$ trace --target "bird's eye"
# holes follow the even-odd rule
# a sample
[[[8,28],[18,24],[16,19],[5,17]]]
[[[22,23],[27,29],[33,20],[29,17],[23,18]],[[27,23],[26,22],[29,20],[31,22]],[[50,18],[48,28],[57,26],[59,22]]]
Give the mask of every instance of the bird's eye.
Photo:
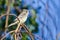
[[[24,15],[26,15],[25,12]]]
[[[27,14],[27,11],[26,12]]]

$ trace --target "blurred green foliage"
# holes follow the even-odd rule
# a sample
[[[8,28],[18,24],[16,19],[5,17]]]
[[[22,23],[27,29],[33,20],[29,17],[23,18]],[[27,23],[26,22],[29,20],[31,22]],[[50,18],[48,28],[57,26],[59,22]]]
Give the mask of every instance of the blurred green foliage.
[[[0,0],[0,16],[2,12],[3,14],[5,11],[5,7],[4,9],[5,4],[5,0]]]
[[[30,16],[27,20],[30,22],[27,22],[27,24],[29,28],[32,32],[38,32],[38,24],[36,22],[36,13],[34,9],[33,9],[29,12],[31,12],[31,18]]]
[[[34,9],[31,9],[30,13],[31,11],[31,16],[29,17],[28,18],[26,22],[25,23],[31,32],[36,32],[34,33],[38,32],[38,24],[36,22],[36,13]],[[4,13],[5,14],[7,8],[7,4],[5,0],[0,0],[0,15]],[[5,24],[5,18],[6,20],[5,15],[4,18],[3,16],[1,20],[0,18],[0,30],[3,30],[4,31],[5,26],[4,28]],[[12,3],[11,2],[11,7],[18,6],[18,8],[21,4],[21,1],[20,0],[16,0],[14,4]],[[10,24],[14,22],[15,17],[13,16],[9,16],[9,20],[8,23]],[[27,36],[28,37],[26,33],[22,33],[23,37],[22,40],[27,40]],[[16,29],[16,26],[18,25],[14,25],[14,26],[8,28],[9,30],[10,31]],[[17,11],[16,10],[16,14],[18,14],[19,15]],[[26,7],[26,6],[25,5],[25,7]]]

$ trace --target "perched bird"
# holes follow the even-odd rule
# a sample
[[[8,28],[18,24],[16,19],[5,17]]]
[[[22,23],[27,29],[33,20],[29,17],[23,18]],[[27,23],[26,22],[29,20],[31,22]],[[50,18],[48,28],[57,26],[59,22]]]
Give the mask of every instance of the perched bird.
[[[20,24],[24,23],[27,19],[29,12],[27,9],[23,9],[19,16],[18,15],[19,20],[19,22],[17,18],[13,21],[15,22],[7,26],[9,27],[14,25],[18,23],[19,23],[20,20]]]

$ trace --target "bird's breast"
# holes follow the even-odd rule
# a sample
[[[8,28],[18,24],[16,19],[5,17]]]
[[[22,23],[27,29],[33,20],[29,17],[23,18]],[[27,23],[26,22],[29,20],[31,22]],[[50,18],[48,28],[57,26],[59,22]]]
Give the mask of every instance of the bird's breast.
[[[20,23],[24,23],[27,19],[27,17],[24,17],[20,18]]]

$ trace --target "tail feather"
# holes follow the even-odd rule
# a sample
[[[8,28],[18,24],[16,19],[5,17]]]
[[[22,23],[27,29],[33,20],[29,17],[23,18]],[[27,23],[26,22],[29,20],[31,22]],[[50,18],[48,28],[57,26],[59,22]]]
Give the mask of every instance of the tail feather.
[[[9,25],[7,26],[9,27],[14,25],[18,23],[18,21],[17,21],[13,23],[12,23]]]

